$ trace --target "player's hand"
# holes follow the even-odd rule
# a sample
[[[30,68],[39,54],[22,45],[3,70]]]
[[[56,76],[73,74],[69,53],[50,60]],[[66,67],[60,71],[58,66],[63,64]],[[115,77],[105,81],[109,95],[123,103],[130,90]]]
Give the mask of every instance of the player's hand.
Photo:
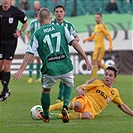
[[[88,58],[85,60],[87,67],[86,69],[89,71],[92,69],[92,66],[89,61]]]
[[[78,96],[84,96],[85,94],[86,93],[82,90],[78,90]]]
[[[21,32],[17,30],[15,30],[17,31],[13,34],[15,38],[19,38],[17,37],[21,36]]]
[[[16,80],[21,78],[22,74],[22,73],[23,72],[19,71],[17,72],[13,75],[13,79]]]
[[[113,51],[112,50],[111,46],[110,48],[109,46],[109,52]]]
[[[92,68],[92,65],[90,64],[91,63],[87,64],[87,69],[89,72]]]

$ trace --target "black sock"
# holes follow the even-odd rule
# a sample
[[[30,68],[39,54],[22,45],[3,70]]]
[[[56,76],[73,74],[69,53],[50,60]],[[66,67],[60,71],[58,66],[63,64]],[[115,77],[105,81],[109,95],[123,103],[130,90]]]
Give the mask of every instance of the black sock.
[[[0,80],[3,86],[3,79],[4,71],[1,71],[0,74]]]
[[[10,72],[3,72],[3,89],[2,93],[4,93],[8,91],[8,86],[10,79],[11,75]]]

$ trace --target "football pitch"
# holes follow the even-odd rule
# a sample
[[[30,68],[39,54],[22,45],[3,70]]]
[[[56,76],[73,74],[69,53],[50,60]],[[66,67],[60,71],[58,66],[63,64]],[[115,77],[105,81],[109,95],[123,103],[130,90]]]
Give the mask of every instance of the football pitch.
[[[127,115],[117,108],[117,106],[112,103],[110,103],[106,109],[97,117],[93,120],[70,120],[69,123],[63,123],[61,119],[54,120],[50,120],[49,124],[44,122],[40,120],[33,120],[30,116],[30,109],[35,105],[40,105],[41,86],[40,83],[30,83],[32,84],[27,83],[28,75],[23,75],[23,76],[20,80],[14,81],[11,77],[11,81],[9,85],[9,86],[11,90],[12,94],[6,101],[2,102],[0,102],[0,133],[133,133],[133,117],[131,117]],[[116,82],[114,83],[113,87],[118,88],[121,98],[124,102],[126,104],[132,109],[133,109],[133,80],[132,75],[119,75],[117,78]],[[76,92],[75,88],[80,85],[83,84],[86,80],[90,78],[90,75],[75,75],[75,86],[73,89],[73,97],[76,96]],[[51,91],[51,104],[55,103],[58,90],[59,80],[56,85],[54,85]],[[102,78],[101,74],[100,76],[99,74],[98,78]],[[59,111],[55,111],[59,113],[61,112]],[[2,88],[1,84],[0,88]]]

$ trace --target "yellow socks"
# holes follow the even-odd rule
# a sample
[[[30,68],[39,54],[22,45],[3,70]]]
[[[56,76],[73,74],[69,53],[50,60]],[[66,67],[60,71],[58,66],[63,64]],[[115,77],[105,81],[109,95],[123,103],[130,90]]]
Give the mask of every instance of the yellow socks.
[[[94,67],[92,71],[92,78],[97,78],[97,75],[98,67]]]
[[[50,106],[49,110],[50,112],[54,110],[62,110],[63,104],[63,102],[59,103],[58,103]],[[81,119],[82,114],[77,112],[73,112],[69,114],[69,118],[72,119]],[[74,108],[74,103],[71,101],[68,106],[69,111],[70,110],[73,110]],[[62,119],[62,114],[58,114],[58,118]]]
[[[68,106],[69,111],[70,110],[74,110],[74,103],[71,101]]]
[[[58,110],[62,110],[63,104],[63,102],[59,103],[57,103],[53,105],[50,106],[49,111]],[[68,106],[69,111],[70,110],[73,110],[74,108],[74,103],[72,102],[70,102]]]
[[[109,67],[104,64],[101,66],[105,71],[107,69],[105,68]]]
[[[82,114],[77,112],[73,112],[69,114],[69,118],[72,119],[81,119]]]
[[[92,78],[97,78],[97,75],[98,67],[93,67],[92,74]],[[104,63],[101,67],[101,69],[102,67],[105,71],[106,69],[108,66],[107,67]]]
[[[63,102],[59,103],[58,103],[50,106],[49,111],[58,110],[62,110],[63,104]]]

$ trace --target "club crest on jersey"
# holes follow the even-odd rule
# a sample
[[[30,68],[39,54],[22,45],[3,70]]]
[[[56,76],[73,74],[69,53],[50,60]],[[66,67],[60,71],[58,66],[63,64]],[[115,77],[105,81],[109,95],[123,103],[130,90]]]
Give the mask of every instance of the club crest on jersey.
[[[12,24],[13,22],[13,18],[9,18],[9,23]]]

